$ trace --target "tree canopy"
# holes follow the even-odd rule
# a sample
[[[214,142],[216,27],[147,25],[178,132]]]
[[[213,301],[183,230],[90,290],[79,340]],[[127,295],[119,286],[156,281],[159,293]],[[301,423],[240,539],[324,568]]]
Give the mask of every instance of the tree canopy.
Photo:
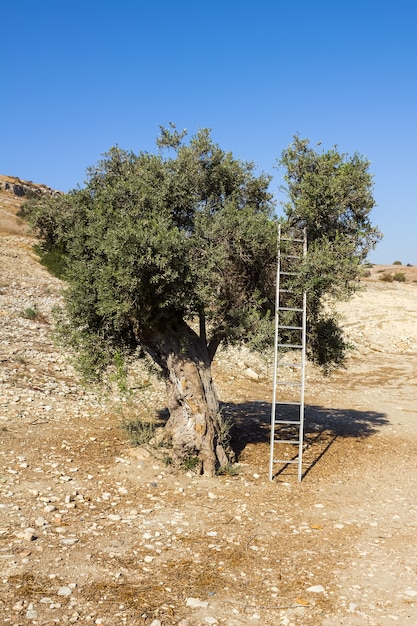
[[[363,273],[363,263],[382,236],[378,228],[372,225],[370,215],[375,203],[373,196],[373,178],[369,171],[370,162],[356,153],[352,156],[338,152],[337,147],[321,152],[310,146],[309,140],[295,136],[293,141],[283,153],[277,165],[284,169],[285,184],[282,188],[288,200],[283,204],[286,226],[306,230],[308,241],[308,254],[300,278],[307,291],[307,319],[308,337],[307,350],[310,358],[327,370],[342,363],[346,354],[347,344],[332,305],[339,300],[349,299],[360,287],[359,281]]]
[[[161,129],[156,154],[128,152],[114,146],[95,166],[88,169],[85,186],[58,197],[31,200],[23,210],[42,239],[44,252],[58,250],[65,262],[65,315],[59,323],[61,337],[79,353],[86,373],[99,374],[118,356],[136,355],[144,349],[164,371],[168,382],[170,419],[166,425],[172,436],[175,459],[195,455],[201,462],[202,471],[212,475],[216,466],[225,464],[233,457],[221,440],[221,418],[209,368],[220,342],[250,342],[259,346],[272,340],[277,250],[277,223],[307,229],[310,250],[300,278],[308,288],[309,356],[324,366],[342,361],[346,346],[334,316],[324,309],[324,297],[348,298],[357,286],[362,261],[380,236],[368,219],[373,203],[368,162],[357,155],[349,159],[334,150],[319,154],[297,136],[278,162],[285,168],[288,197],[282,218],[276,216],[269,175],[256,175],[254,164],[241,162],[212,141],[209,130],[200,130],[189,140],[173,126]]]

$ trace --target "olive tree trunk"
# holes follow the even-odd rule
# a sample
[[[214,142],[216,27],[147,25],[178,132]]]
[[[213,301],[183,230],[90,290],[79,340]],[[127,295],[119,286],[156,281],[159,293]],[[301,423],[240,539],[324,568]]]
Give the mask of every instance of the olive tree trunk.
[[[184,321],[176,325],[153,333],[142,339],[142,343],[152,357],[163,369],[166,375],[169,416],[166,426],[167,431],[171,437],[173,449],[173,462],[178,465],[191,458],[196,459],[197,471],[212,477],[218,468],[225,466],[234,460],[234,455],[228,444],[227,428],[220,413],[218,400],[211,374],[211,363],[206,344]]]

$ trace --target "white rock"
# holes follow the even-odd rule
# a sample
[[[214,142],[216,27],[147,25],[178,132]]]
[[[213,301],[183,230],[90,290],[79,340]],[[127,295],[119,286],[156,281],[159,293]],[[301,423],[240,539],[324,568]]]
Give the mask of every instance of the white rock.
[[[316,586],[309,587],[307,590],[308,592],[317,593],[324,593],[325,591],[324,587],[320,585],[314,585]]]
[[[71,595],[72,592],[70,588],[65,586],[63,586],[58,589],[57,594],[59,596],[67,596]]]
[[[249,378],[253,380],[258,380],[259,378],[259,374],[256,373],[253,369],[249,368],[248,367],[245,371],[245,375]]]
[[[153,562],[155,559],[155,557],[151,556],[150,557],[149,555],[144,557],[144,562],[149,563]]]
[[[199,600],[198,598],[189,597],[186,601],[186,606],[187,606],[191,608],[205,608],[208,606],[208,602],[206,601]]]

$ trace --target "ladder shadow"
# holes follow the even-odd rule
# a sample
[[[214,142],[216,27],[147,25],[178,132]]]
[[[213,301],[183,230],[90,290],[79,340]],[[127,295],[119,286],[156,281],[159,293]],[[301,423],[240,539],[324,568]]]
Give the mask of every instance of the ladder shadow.
[[[305,409],[304,438],[303,467],[303,479],[321,461],[336,440],[341,438],[364,439],[377,433],[379,429],[388,424],[389,420],[385,414],[373,411],[359,411],[351,409],[332,408],[306,404]],[[238,461],[246,446],[251,443],[269,444],[270,438],[271,403],[259,401],[238,404],[230,403],[222,403],[221,407],[224,417],[229,418],[233,424],[231,445]],[[292,407],[283,406],[278,408],[281,416],[291,418]],[[284,464],[275,472],[274,477],[278,476],[290,467],[294,468],[294,465]],[[293,446],[289,444],[291,451],[288,455],[288,460],[294,460],[297,456]],[[291,435],[290,428],[286,425],[287,435]]]

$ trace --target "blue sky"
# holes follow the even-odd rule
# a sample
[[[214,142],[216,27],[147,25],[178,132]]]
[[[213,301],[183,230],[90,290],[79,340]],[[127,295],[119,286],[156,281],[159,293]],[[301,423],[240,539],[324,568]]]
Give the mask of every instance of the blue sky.
[[[3,3],[0,45],[1,81],[0,115],[1,122],[0,173],[16,176],[66,191],[84,183],[86,166],[93,165],[113,144],[135,151],[153,151],[160,126],[173,122],[193,133],[199,128],[211,128],[213,139],[240,159],[254,161],[260,170],[273,174],[271,189],[278,195],[283,173],[273,167],[296,132],[327,149],[336,145],[343,153],[360,153],[371,161],[376,203],[372,218],[385,235],[370,259],[376,263],[417,263],[417,69],[417,7],[414,0],[315,0],[226,0],[205,2],[153,0],[65,0],[18,1]]]

